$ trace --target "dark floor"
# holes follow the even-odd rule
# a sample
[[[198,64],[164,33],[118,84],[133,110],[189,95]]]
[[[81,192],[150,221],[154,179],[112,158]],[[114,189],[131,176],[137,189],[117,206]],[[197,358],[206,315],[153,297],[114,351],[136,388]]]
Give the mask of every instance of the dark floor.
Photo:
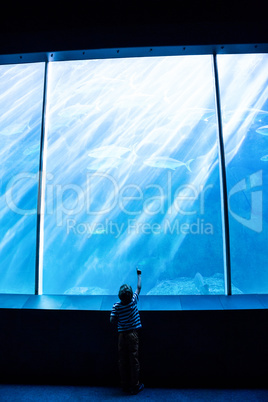
[[[263,402],[268,401],[268,390],[253,389],[247,390],[196,389],[170,389],[146,388],[139,394],[135,396],[130,396],[122,394],[120,388],[97,387],[75,386],[46,386],[42,385],[38,386],[34,385],[0,385],[0,401],[6,401],[17,402],[25,401],[29,402],[34,401],[50,402],[57,401],[62,401],[66,402],[71,401],[124,401],[128,400],[147,401],[178,401],[182,402],[195,401],[221,401],[248,402],[246,401]]]

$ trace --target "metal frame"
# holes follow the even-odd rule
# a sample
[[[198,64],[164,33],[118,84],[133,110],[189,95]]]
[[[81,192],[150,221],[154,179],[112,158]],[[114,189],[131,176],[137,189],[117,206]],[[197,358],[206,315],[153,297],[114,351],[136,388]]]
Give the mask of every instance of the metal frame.
[[[180,56],[187,55],[202,55],[225,54],[259,53],[268,53],[268,43],[256,43],[254,44],[229,44],[221,45],[215,44],[198,46],[194,45],[190,46],[162,46],[142,47],[120,48],[87,49],[63,51],[57,51],[33,53],[9,54],[4,54],[0,55],[0,64],[15,64],[24,63],[60,61],[96,59],[113,58],[139,57],[162,56],[169,56],[176,55]]]
[[[44,167],[46,163],[46,159],[44,155],[45,145],[46,121],[47,92],[48,70],[48,62],[45,62],[44,73],[43,99],[42,108],[41,132],[40,139],[40,151],[39,164],[38,187],[37,216],[36,239],[36,252],[35,275],[35,295],[42,294],[42,282],[43,260],[43,240],[44,198],[45,188],[44,171],[45,171]]]
[[[231,295],[231,269],[230,244],[227,185],[223,135],[220,98],[220,90],[217,63],[217,55],[222,54],[268,53],[268,44],[263,43],[259,44],[240,44],[218,45],[190,46],[172,46],[150,47],[120,48],[98,49],[46,52],[8,55],[0,55],[0,64],[17,64],[24,63],[45,62],[42,116],[40,147],[38,192],[37,221],[36,254],[35,277],[35,295],[42,294],[43,243],[43,231],[45,180],[44,175],[46,159],[44,155],[45,147],[47,91],[48,75],[48,62],[99,59],[141,57],[170,56],[201,55],[211,55],[213,58],[213,67],[215,91],[215,97],[218,128],[219,161],[220,169],[222,211],[224,260],[225,278],[225,291],[226,295]]]
[[[217,59],[217,55],[215,52],[213,55],[213,69],[214,77],[215,93],[216,109],[218,128],[218,138],[219,160],[220,174],[221,196],[222,207],[221,209],[222,213],[222,217],[223,243],[224,264],[225,284],[225,291],[226,295],[232,295],[231,280],[231,267],[230,244],[229,217],[228,216],[228,204],[227,181],[226,170],[225,157],[224,144],[222,122],[219,79],[218,72]]]

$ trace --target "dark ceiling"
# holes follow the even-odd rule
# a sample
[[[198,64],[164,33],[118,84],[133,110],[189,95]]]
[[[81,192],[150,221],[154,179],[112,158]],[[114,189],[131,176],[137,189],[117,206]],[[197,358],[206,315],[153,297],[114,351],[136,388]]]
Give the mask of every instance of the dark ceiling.
[[[0,30],[0,53],[10,53],[109,47],[151,46],[174,45],[193,45],[231,43],[261,43],[268,42],[268,34],[265,1],[261,0],[250,2],[214,0],[201,1],[189,0],[168,0],[106,1],[99,0],[83,2],[77,1],[54,2],[54,4],[37,2],[33,4],[20,1],[7,3],[1,13]]]

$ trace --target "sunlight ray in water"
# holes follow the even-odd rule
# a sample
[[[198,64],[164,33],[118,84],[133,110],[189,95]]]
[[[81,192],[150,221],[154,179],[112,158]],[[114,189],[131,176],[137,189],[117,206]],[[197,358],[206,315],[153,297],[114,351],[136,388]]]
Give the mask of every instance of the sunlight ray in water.
[[[0,191],[0,293],[33,293],[35,281],[36,223],[38,184],[38,177],[40,150],[40,143],[43,91],[44,69],[44,63],[12,65],[0,66],[0,182],[1,186]]]
[[[147,258],[146,269],[151,278],[145,286],[146,293],[164,278],[178,279],[183,271],[194,278],[196,269],[185,253],[201,241],[200,256],[213,238],[218,268],[213,267],[215,261],[207,261],[206,272],[223,272],[221,231],[215,235],[188,235],[177,226],[181,224],[196,224],[201,219],[212,225],[221,226],[219,181],[217,158],[217,134],[211,56],[193,56],[189,57],[163,57],[64,62],[52,63],[49,79],[48,137],[47,166],[59,191],[46,198],[46,205],[55,202],[54,214],[45,217],[44,263],[44,293],[73,292],[80,288],[104,289],[109,293],[119,286],[118,277],[128,279],[131,272],[130,268]],[[212,213],[202,211],[202,189],[208,182],[213,189],[205,195],[214,198]],[[194,186],[197,190],[185,197],[177,197],[179,190]],[[189,214],[189,210],[196,204],[196,214]],[[183,258],[183,268],[175,269]],[[224,284],[221,278],[221,291],[224,292]],[[58,266],[52,269],[51,260]],[[81,192],[75,187],[74,183],[81,188]],[[54,231],[50,221],[54,221]],[[59,251],[63,246],[64,254]]]
[[[193,56],[142,57],[49,62],[47,78],[47,100],[45,117],[43,214],[44,220],[43,266],[43,293],[48,294],[116,294],[122,282],[133,282],[133,270],[138,265],[144,271],[143,294],[224,294],[224,270],[218,124],[215,102],[215,89],[211,55]],[[231,255],[232,293],[267,293],[268,273],[266,267],[268,222],[266,213],[268,170],[268,54],[217,55],[225,163],[227,184]],[[44,77],[45,63],[0,66],[0,220],[0,293],[33,293],[36,257],[37,206]]]

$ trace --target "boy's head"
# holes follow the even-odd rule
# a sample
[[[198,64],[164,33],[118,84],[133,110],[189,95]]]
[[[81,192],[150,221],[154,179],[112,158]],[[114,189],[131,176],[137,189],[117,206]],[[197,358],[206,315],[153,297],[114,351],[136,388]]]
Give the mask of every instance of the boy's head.
[[[127,304],[131,302],[133,295],[133,291],[130,285],[125,284],[121,286],[119,290],[119,295],[118,293],[119,298],[122,302],[123,304]]]

